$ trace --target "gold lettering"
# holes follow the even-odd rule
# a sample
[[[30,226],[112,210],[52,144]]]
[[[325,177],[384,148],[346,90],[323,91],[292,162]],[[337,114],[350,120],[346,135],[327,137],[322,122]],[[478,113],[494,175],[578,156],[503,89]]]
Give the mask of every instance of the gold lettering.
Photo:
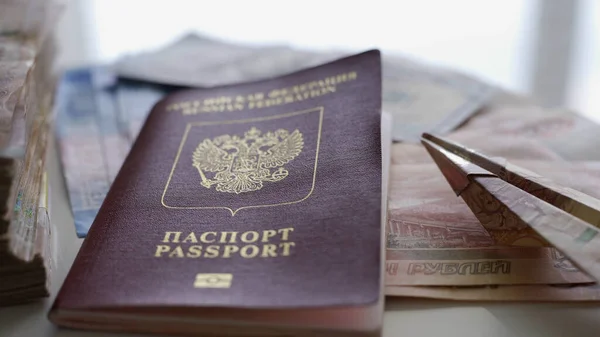
[[[221,232],[221,237],[219,242],[222,243],[227,243],[227,241],[226,239],[228,234],[231,234],[231,237],[228,243],[236,243],[236,238],[237,232],[231,232],[223,231],[225,232]]]
[[[272,90],[271,90],[268,95],[269,98],[274,98],[280,96],[281,94],[280,90],[276,89]]]
[[[155,253],[155,257],[161,257],[162,253],[166,253],[166,252],[170,251],[170,247],[167,245],[157,245],[156,251]]]
[[[283,228],[278,230],[279,233],[282,233],[282,237],[281,240],[286,241],[289,239],[289,233],[293,231],[295,229],[291,227],[289,228]]]
[[[206,237],[209,235],[213,235],[216,237],[217,235],[217,233],[215,232],[204,232],[200,237],[200,241],[203,243],[211,243],[215,241],[217,239],[215,238],[214,238],[211,240],[210,240]]]
[[[240,252],[240,255],[245,258],[252,258],[256,256],[259,252],[259,248],[257,246],[253,245],[247,245],[243,247]],[[250,253],[247,252],[248,249],[252,249],[252,252]]]
[[[321,94],[321,92],[316,90],[311,90],[310,92],[310,96],[311,98],[320,96]]]
[[[231,255],[231,253],[234,253],[240,250],[239,249],[237,246],[233,245],[225,245],[224,247],[223,256],[221,257],[225,258],[229,258]]]
[[[283,251],[282,256],[289,256],[290,254],[290,247],[296,246],[294,242],[284,242],[279,244],[280,245],[278,246],[283,248]]]
[[[266,92],[259,92],[246,95],[223,96],[208,98],[201,100],[195,100],[173,103],[167,106],[167,111],[180,111],[184,115],[195,115],[202,112],[214,112],[241,111],[245,109],[254,109],[277,106],[318,97],[330,93],[335,93],[337,90],[336,85],[357,79],[357,72],[352,71],[345,73],[326,77],[301,84],[294,85],[286,88],[276,88]]]
[[[268,242],[270,238],[276,235],[278,233],[274,230],[264,230],[263,233],[262,238],[262,242]]]
[[[196,237],[194,233],[195,232],[190,232],[190,234],[181,242],[185,243],[187,242],[196,243],[198,242]]]
[[[205,252],[204,257],[209,258],[213,258],[218,257],[219,253],[220,246],[216,245],[212,245],[208,246]]]
[[[190,258],[197,258],[201,256],[202,250],[201,252],[202,246],[197,245],[193,245],[189,247],[189,252],[185,255]]]
[[[282,99],[283,98],[279,97],[275,99],[270,99],[266,100],[265,104],[266,106],[267,107],[275,105],[281,105],[282,103]]]
[[[181,246],[178,246],[168,255],[170,258],[175,256],[179,258],[183,258],[184,256],[183,250],[182,250]]]
[[[264,98],[264,94],[262,93],[256,93],[254,94],[248,95],[247,99],[251,101],[255,101],[262,100]]]
[[[277,257],[277,253],[276,252],[277,246],[274,244],[266,244],[262,246],[264,247],[263,248],[262,252],[261,257]]]
[[[244,232],[241,236],[241,241],[247,243],[251,243],[256,242],[259,238],[259,233],[255,231],[246,231],[248,232]],[[250,239],[248,239],[248,234],[252,234],[252,238]]]
[[[176,243],[177,243],[179,242],[179,238],[181,234],[181,232],[175,232],[167,231],[166,233],[165,231],[165,236],[162,242],[167,243],[171,242]],[[175,238],[171,241],[169,241],[171,234],[175,234]]]

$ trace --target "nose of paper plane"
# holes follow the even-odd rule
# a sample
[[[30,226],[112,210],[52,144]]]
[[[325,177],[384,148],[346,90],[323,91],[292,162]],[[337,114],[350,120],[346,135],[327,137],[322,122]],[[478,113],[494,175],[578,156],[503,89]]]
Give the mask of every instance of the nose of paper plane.
[[[422,139],[421,141],[432,158],[441,171],[453,190],[458,196],[469,184],[469,180],[467,174],[463,169],[463,168],[468,162],[461,158],[445,150],[438,145],[427,139]]]
[[[444,142],[443,140],[432,135],[424,133],[421,141],[434,161],[441,171],[455,193],[458,195],[469,185],[470,181],[469,176],[475,175],[478,176],[495,176],[494,174],[475,164],[470,162],[438,145],[440,142]]]

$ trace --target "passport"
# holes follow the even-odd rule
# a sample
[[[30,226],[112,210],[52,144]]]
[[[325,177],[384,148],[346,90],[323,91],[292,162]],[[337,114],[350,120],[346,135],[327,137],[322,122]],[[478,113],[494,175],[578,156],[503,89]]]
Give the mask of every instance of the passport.
[[[54,302],[48,318],[59,326],[85,329],[187,335],[205,333],[213,335],[292,336],[379,335],[383,311],[383,233],[387,195],[387,169],[390,146],[390,119],[381,113],[381,59],[377,49],[287,75],[260,81],[203,89],[191,89],[173,93],[160,100],[152,109],[114,181]]]

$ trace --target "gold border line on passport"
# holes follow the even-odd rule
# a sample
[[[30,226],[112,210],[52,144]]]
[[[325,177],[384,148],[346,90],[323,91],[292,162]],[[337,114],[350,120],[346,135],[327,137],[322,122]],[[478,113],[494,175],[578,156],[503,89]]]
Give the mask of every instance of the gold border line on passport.
[[[185,131],[183,136],[172,168],[168,179],[161,197],[161,203],[165,208],[174,209],[224,209],[229,210],[232,216],[242,209],[267,207],[281,206],[298,203],[303,201],[310,197],[313,192],[315,185],[318,161],[324,110],[324,106],[293,112],[276,115],[272,116],[255,118],[235,120],[200,122],[195,122],[187,123]],[[170,206],[164,203],[164,199],[178,162],[184,145],[190,130],[192,126],[220,125],[221,124],[238,124],[263,121],[284,118],[308,113],[320,110],[317,142],[313,175],[312,184],[310,191],[306,196],[299,200],[274,204],[256,205],[240,207],[234,210],[232,208],[224,206],[212,206],[208,207],[192,206]]]

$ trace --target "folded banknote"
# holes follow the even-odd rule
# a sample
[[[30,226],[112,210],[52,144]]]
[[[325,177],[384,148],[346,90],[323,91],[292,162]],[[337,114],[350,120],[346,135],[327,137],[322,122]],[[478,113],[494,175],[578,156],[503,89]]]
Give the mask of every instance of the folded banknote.
[[[524,168],[510,163],[502,158],[492,158],[465,146],[431,134],[424,134],[422,141],[424,145],[455,193],[463,199],[493,238],[504,237],[519,237],[523,231],[532,230],[569,257],[575,265],[593,277],[595,281],[600,281],[600,243],[598,239],[600,220],[600,200],[568,187],[563,186]]]

